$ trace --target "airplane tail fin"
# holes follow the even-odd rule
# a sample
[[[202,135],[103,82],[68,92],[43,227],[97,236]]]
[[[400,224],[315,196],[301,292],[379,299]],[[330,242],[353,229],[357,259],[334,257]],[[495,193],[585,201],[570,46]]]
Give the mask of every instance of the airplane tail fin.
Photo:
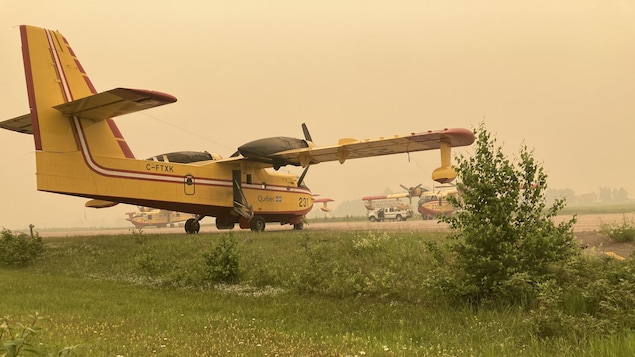
[[[38,190],[90,197],[100,197],[93,193],[100,188],[79,189],[92,181],[91,175],[104,175],[102,161],[116,159],[135,159],[132,152],[112,118],[116,116],[174,102],[176,98],[168,94],[145,90],[118,88],[101,93],[97,93],[90,79],[64,36],[59,32],[22,24],[20,28],[24,66],[30,110],[29,114],[0,123],[0,127],[33,135],[35,144],[37,185]],[[105,206],[102,202],[94,202],[90,205]]]
[[[20,28],[24,66],[27,86],[32,128],[36,151],[53,152],[61,153],[79,151],[80,147],[73,123],[74,118],[54,107],[96,94],[96,90],[64,36],[59,32],[31,26],[23,25]],[[134,158],[133,154],[114,122],[109,117],[104,120],[93,121],[81,118],[77,124],[85,126],[85,132],[99,141],[99,145],[94,145],[90,148],[93,154],[102,156]]]

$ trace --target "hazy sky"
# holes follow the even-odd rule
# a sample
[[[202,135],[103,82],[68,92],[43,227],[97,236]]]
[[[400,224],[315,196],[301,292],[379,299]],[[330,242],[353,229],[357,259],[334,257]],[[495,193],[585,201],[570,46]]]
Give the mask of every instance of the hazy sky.
[[[369,138],[452,127],[473,128],[483,121],[510,157],[516,154],[522,142],[532,149],[548,173],[549,188],[571,188],[577,193],[599,192],[600,187],[625,188],[631,198],[635,197],[635,170],[633,164],[635,125],[635,2],[587,0],[555,1],[331,1],[261,1],[92,1],[0,0],[0,98],[0,121],[28,113],[18,25],[26,24],[59,30],[65,35],[99,92],[120,87],[160,90],[178,97],[178,103],[115,119],[137,158],[144,158],[171,151],[205,150],[229,157],[242,143],[268,136],[302,136],[301,123],[306,122],[317,145],[332,145],[341,137]],[[101,210],[83,208],[86,200],[36,191],[33,137],[0,129],[0,149],[3,153],[0,180],[0,226],[21,230],[31,223],[39,227],[125,225],[124,213],[136,207],[123,205]],[[321,164],[311,167],[306,181],[312,191],[341,202],[381,193],[387,188],[400,191],[399,184],[433,186],[429,175],[439,164],[439,155],[437,151]],[[454,151],[469,155],[470,149]]]

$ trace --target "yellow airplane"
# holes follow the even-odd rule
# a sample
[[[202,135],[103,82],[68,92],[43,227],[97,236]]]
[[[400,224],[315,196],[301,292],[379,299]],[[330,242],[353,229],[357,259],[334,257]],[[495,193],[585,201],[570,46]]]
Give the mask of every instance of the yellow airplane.
[[[168,227],[173,227],[177,224],[184,222],[191,218],[195,218],[195,215],[185,213],[166,210],[155,209],[146,207],[139,207],[138,211],[125,213],[128,217],[125,219],[129,221],[137,228],[149,227],[154,226],[158,228]]]
[[[165,93],[147,90],[118,88],[98,93],[66,39],[60,32],[22,24],[20,30],[30,113],[1,123],[0,127],[33,135],[35,146],[37,190],[88,198],[87,207],[102,208],[122,203],[195,214],[185,225],[186,233],[197,233],[200,228],[200,220],[206,216],[215,217],[218,229],[231,229],[238,223],[240,228],[263,232],[266,221],[292,225],[296,229],[301,229],[304,216],[312,209],[314,198],[303,181],[310,165],[330,161],[344,162],[349,159],[440,149],[442,166],[433,171],[433,179],[439,182],[451,182],[457,175],[451,167],[451,147],[470,145],[474,140],[474,134],[468,129],[447,129],[365,140],[342,139],[335,145],[320,147],[313,144],[306,125],[302,125],[305,139],[278,137],[255,140],[239,147],[236,153],[226,158],[204,152],[187,152],[171,153],[144,160],[136,159],[113,119],[118,116],[175,102],[177,98]],[[300,176],[276,172],[279,168],[287,165],[302,166],[304,170]]]
[[[411,187],[407,187],[401,184],[400,185],[403,189],[407,191],[407,192],[392,194],[368,196],[362,197],[366,210],[374,210],[378,208],[394,206],[402,208],[412,208],[408,205],[404,204],[399,199],[408,197],[410,204],[412,204],[412,197],[416,197],[420,196],[424,192],[428,190],[424,188],[421,188],[422,184],[415,186]]]
[[[418,212],[422,215],[423,219],[433,219],[441,215],[449,216],[454,212],[455,208],[448,200],[448,197],[459,197],[459,192],[457,187],[453,185],[449,185],[445,186],[438,186],[431,191],[426,191],[422,193],[418,202]]]

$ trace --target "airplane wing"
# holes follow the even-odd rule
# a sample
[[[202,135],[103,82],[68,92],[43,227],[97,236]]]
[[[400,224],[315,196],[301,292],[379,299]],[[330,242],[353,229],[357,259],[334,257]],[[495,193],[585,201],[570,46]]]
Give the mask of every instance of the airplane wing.
[[[26,114],[15,118],[0,122],[0,128],[14,131],[27,134],[33,134],[33,130],[32,126],[31,115],[30,114]]]
[[[418,133],[412,133],[408,135],[359,140],[351,139],[340,139],[337,145],[321,147],[309,147],[289,150],[271,154],[271,159],[305,167],[309,164],[332,161],[343,163],[348,159],[353,159],[429,150],[440,149],[442,143],[448,144],[452,147],[465,146],[472,144],[474,140],[474,135],[470,130],[459,128],[437,130]]]
[[[96,121],[103,120],[170,103],[176,102],[176,98],[168,94],[161,92],[135,89],[117,88],[111,90],[82,98],[53,107],[68,116],[74,115],[82,118],[91,119]]]
[[[82,98],[53,107],[63,113],[70,116],[74,115],[79,117],[98,121],[158,106],[175,102],[178,99],[168,94],[154,91],[120,88],[110,90]],[[33,134],[32,122],[30,114],[26,114],[15,118],[0,122],[0,128],[27,134]]]

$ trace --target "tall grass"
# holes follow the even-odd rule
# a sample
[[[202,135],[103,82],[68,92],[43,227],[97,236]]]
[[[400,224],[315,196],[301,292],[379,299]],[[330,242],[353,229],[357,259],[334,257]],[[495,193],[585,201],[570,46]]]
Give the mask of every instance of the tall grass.
[[[635,335],[625,332],[609,336],[595,335],[577,340],[566,338],[541,338],[536,334],[530,312],[523,309],[497,306],[473,310],[469,305],[450,303],[426,287],[426,279],[434,268],[430,242],[446,243],[443,233],[323,232],[289,232],[280,232],[185,235],[159,235],[143,234],[45,239],[46,251],[31,265],[24,268],[0,268],[1,282],[0,314],[20,319],[36,311],[49,318],[40,324],[37,343],[45,355],[79,344],[72,354],[83,356],[169,356],[186,355],[209,356],[225,355],[334,356],[485,356],[520,355],[607,356],[634,355]],[[208,279],[205,256],[214,250],[224,238],[233,240],[240,260],[238,283],[233,285],[215,284]]]
[[[600,231],[616,241],[621,242],[631,242],[635,241],[635,220],[624,217],[622,223],[609,223],[603,222],[600,226]]]

